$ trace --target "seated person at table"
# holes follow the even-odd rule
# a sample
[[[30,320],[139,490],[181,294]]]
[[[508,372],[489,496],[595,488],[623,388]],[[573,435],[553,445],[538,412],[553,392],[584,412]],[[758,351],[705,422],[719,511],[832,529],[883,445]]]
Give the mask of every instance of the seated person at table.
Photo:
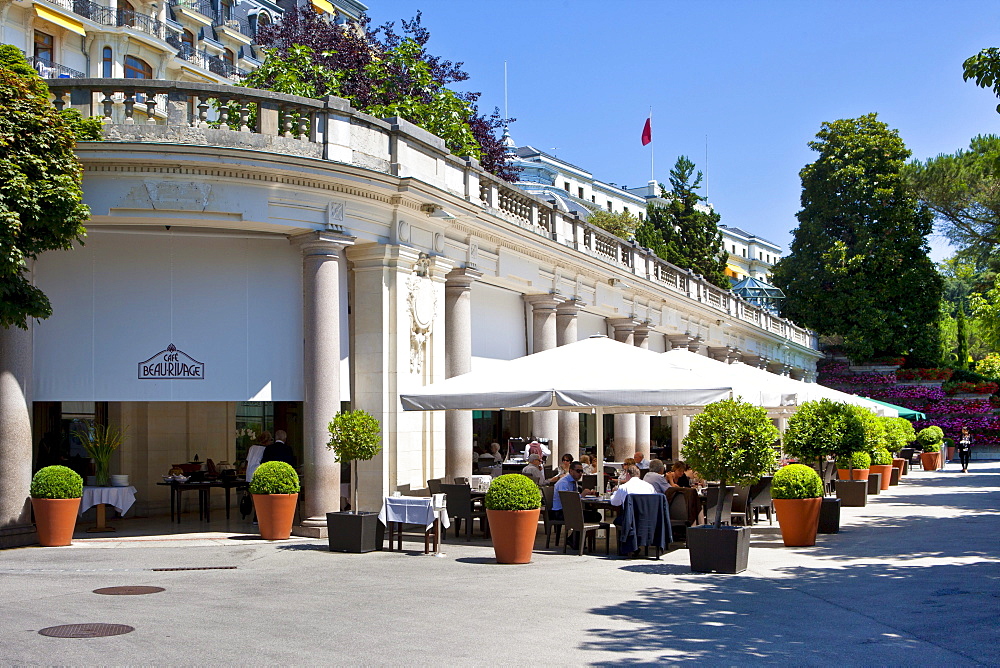
[[[636,463],[634,458],[632,457],[626,457],[623,462],[622,468],[629,466],[634,466]]]
[[[631,494],[655,494],[657,493],[651,484],[644,481],[640,476],[639,469],[634,465],[625,466],[623,477],[623,481],[618,485],[611,498],[610,503],[614,506],[620,506],[624,504],[625,497]]]
[[[644,481],[652,485],[655,490],[659,493],[665,493],[670,484],[664,476],[665,467],[663,463],[660,459],[652,459],[649,463],[649,472],[643,478]]]
[[[649,469],[649,462],[645,460],[643,452],[636,452],[634,456],[635,464],[639,470]]]
[[[492,456],[496,463],[503,463],[503,457],[500,452],[500,443],[493,442],[490,446],[490,451],[488,454]]]
[[[671,487],[691,487],[691,481],[687,473],[688,468],[685,462],[681,461],[678,461],[673,464],[672,471],[667,474],[666,478]]]
[[[573,455],[566,453],[560,458],[559,467],[555,472],[555,475],[547,481],[550,483],[555,483],[560,479],[568,475],[573,461]]]
[[[578,460],[570,463],[569,474],[559,480],[555,485],[552,506],[550,516],[554,519],[561,521],[564,517],[560,495],[560,491],[570,491],[579,493],[583,496],[595,496],[594,490],[585,490],[581,493],[579,487],[579,482],[584,474],[582,465]],[[599,510],[588,510],[584,508],[584,521],[589,522],[601,522],[603,518]]]
[[[526,476],[532,479],[539,487],[544,486],[546,482],[542,468],[541,457],[537,454],[532,454],[528,456],[528,464],[522,469],[521,473]]]
[[[584,474],[588,475],[598,473],[595,469],[591,464],[591,460],[589,455],[584,454],[580,456],[580,460],[583,466]]]

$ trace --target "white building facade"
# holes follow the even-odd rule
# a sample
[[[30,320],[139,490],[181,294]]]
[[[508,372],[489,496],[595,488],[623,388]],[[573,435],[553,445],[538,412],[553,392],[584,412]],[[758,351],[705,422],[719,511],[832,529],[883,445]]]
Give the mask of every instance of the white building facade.
[[[473,439],[497,437],[480,431],[472,411],[403,413],[398,394],[499,359],[511,359],[599,333],[659,352],[682,346],[722,360],[738,360],[811,381],[819,355],[812,333],[736,297],[481,171],[474,160],[450,155],[441,140],[400,119],[375,119],[334,98],[320,101],[206,83],[58,78],[50,83],[57,106],[74,104],[86,115],[104,116],[105,142],[80,142],[85,200],[92,212],[85,246],[41,256],[31,269],[34,282],[51,298],[55,314],[29,329],[0,330],[0,545],[31,541],[26,502],[31,473],[41,460],[45,434],[83,412],[130,428],[113,469],[130,476],[147,513],[166,512],[169,495],[155,483],[173,464],[194,458],[234,461],[242,454],[235,432],[250,411],[259,410],[264,424],[286,429],[300,457],[304,488],[304,533],[321,534],[327,511],[340,509],[341,468],[326,447],[328,421],[343,407],[366,409],[381,421],[383,452],[359,467],[360,509],[376,509],[391,491],[423,489],[427,479],[471,473]],[[505,434],[549,436],[557,453],[576,453],[594,437],[585,417],[524,413],[505,417]],[[230,118],[224,128],[209,127],[198,106],[211,97],[258,105],[257,126],[246,127],[246,118]],[[615,449],[650,452],[650,419],[620,415],[615,422]],[[163,99],[145,123],[122,111],[130,99]],[[675,453],[687,418],[679,412],[674,417]]]

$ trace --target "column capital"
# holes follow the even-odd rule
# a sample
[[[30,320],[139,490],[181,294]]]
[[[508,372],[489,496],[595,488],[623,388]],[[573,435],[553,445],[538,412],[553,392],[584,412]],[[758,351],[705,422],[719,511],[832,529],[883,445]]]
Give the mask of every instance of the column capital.
[[[649,320],[644,320],[637,324],[634,331],[634,344],[638,347],[645,347],[649,334],[653,329]]]
[[[673,349],[686,348],[690,351],[697,352],[702,341],[702,337],[687,333],[683,334],[669,335],[665,338],[670,342]]]
[[[437,283],[445,283],[447,277],[455,268],[455,262],[447,257],[438,255],[424,256],[420,260],[426,268],[426,275],[433,281]]]
[[[736,359],[736,350],[730,346],[709,346],[708,349],[709,357],[721,362],[728,363]]]
[[[617,331],[634,332],[638,326],[642,324],[641,322],[631,317],[627,317],[623,318],[606,318],[606,322],[610,325]]]
[[[587,303],[577,298],[572,298],[560,303],[557,308],[557,315],[562,316],[575,316],[578,314],[579,310],[587,306]]]
[[[357,238],[341,232],[333,231],[313,231],[289,236],[289,243],[299,246],[303,255],[323,255],[338,256],[343,249],[354,244]]]
[[[355,269],[366,269],[390,267],[410,272],[420,259],[421,254],[418,250],[405,246],[382,244],[365,244],[354,246],[347,251],[347,255]]]
[[[445,275],[446,283],[446,290],[456,289],[463,290],[468,290],[475,281],[482,277],[483,272],[471,267],[456,267],[450,271]]]
[[[530,294],[522,295],[524,301],[532,306],[534,310],[538,311],[551,310],[555,310],[559,304],[563,302],[564,298],[559,295],[552,293],[546,293],[542,294]]]

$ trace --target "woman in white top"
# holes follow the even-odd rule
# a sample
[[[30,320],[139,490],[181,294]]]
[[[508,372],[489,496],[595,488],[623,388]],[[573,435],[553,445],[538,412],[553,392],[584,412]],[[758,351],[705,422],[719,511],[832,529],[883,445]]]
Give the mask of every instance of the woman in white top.
[[[248,449],[247,458],[246,481],[250,482],[255,471],[259,466],[263,457],[266,446],[273,442],[270,432],[263,431],[258,438],[258,443],[252,446]]]
[[[584,474],[595,474],[596,472],[594,468],[591,463],[591,460],[589,455],[584,454],[580,456],[580,462],[583,464]]]

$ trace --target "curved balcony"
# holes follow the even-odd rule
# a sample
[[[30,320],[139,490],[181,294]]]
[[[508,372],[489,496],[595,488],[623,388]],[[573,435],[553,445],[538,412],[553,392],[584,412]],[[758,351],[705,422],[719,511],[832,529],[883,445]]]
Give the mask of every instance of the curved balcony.
[[[484,214],[572,249],[609,265],[610,285],[629,285],[630,276],[646,280],[679,298],[696,302],[709,317],[740,322],[810,350],[817,346],[813,333],[706,281],[703,277],[665,262],[650,251],[589,224],[483,171],[474,159],[454,156],[445,148],[443,140],[399,118],[378,119],[353,109],[346,100],[334,97],[318,100],[227,85],[153,80],[89,78],[49,81],[56,108],[66,107],[66,100],[92,99],[91,104],[73,105],[85,115],[101,117],[106,141],[166,143],[250,149],[345,164],[401,178],[410,178],[435,187],[480,208]]]

